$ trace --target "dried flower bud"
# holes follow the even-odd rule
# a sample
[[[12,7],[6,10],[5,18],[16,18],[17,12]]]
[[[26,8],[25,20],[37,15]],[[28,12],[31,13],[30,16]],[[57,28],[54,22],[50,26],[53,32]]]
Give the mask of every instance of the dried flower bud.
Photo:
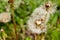
[[[13,3],[15,1],[13,0],[9,0],[8,3]]]
[[[49,4],[44,5],[48,8],[49,6],[50,8],[50,4]]]
[[[50,1],[45,4],[46,8],[49,8],[51,6],[51,2]]]

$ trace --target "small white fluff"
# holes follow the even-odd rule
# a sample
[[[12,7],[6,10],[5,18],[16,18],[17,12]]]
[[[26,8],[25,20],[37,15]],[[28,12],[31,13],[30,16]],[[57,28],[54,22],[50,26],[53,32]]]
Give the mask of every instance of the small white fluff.
[[[11,16],[10,13],[4,12],[5,13],[1,13],[0,16],[0,22],[6,23],[10,21],[11,20]]]
[[[32,33],[36,33],[39,34],[43,33],[47,31],[47,25],[46,25],[49,19],[50,15],[51,14],[52,14],[56,11],[56,7],[54,6],[49,2],[48,3],[41,6],[35,9],[31,15],[32,16],[28,19],[27,23],[28,27],[28,30],[32,32]],[[37,19],[38,20],[41,21],[36,23],[35,23]],[[48,6],[48,4],[49,4],[49,5]],[[51,5],[52,5],[52,6],[51,7]],[[48,7],[49,7],[49,8],[48,9]]]
[[[1,29],[0,31],[3,32],[5,30]]]

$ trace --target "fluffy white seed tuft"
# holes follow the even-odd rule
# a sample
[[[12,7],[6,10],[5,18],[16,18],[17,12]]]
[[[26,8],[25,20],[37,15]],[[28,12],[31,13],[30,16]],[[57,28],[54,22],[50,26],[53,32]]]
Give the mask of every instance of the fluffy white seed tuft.
[[[11,20],[11,16],[10,13],[4,12],[5,13],[1,13],[0,16],[0,22],[6,23],[10,21]]]
[[[41,6],[35,9],[31,15],[32,16],[28,19],[27,23],[28,27],[28,31],[29,29],[32,33],[36,33],[39,34],[43,33],[47,31],[47,25],[46,25],[49,19],[50,15],[51,14],[52,14],[56,11],[56,7],[54,6],[50,6],[51,4],[49,2],[48,6],[49,4],[49,8],[48,8],[44,5]],[[39,22],[35,20],[40,20]],[[47,9],[49,10],[46,10]],[[40,19],[43,19],[41,20]],[[35,22],[36,22],[36,23],[35,24]]]

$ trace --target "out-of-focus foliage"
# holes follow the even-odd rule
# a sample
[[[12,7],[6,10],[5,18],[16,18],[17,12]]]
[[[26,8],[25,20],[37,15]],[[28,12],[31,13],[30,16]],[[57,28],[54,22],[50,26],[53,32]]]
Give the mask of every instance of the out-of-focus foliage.
[[[33,40],[29,37],[30,35],[27,35],[25,34],[26,33],[27,26],[26,23],[30,15],[31,15],[31,13],[33,12],[33,10],[39,6],[45,3],[45,2],[49,0],[22,0],[19,7],[14,10],[14,12],[15,14],[14,14],[14,19],[17,25],[16,29],[17,29],[17,32],[19,37],[19,40],[23,40],[24,38],[25,40]],[[51,0],[53,3],[56,3],[57,6],[57,9],[56,12],[53,15],[51,15],[50,19],[49,19],[49,21],[47,25],[48,25],[47,33],[45,38],[45,40],[60,40],[60,0]],[[15,33],[14,33],[15,31],[14,30],[13,24],[11,20],[10,22],[5,24],[4,23],[0,23],[0,29],[4,29],[4,32],[3,33],[0,31],[0,40],[3,38],[4,38],[3,36],[6,36],[7,35],[7,37],[5,37],[6,38],[6,40],[12,40],[12,39],[15,40]],[[8,5],[9,5],[8,2],[5,1],[5,0],[2,1],[2,0],[0,0],[0,13],[5,12],[6,11],[6,8],[5,8]],[[2,35],[2,34],[4,34]],[[17,4],[18,5],[18,4]],[[22,34],[22,35],[21,35]],[[38,40],[38,39],[37,40]]]

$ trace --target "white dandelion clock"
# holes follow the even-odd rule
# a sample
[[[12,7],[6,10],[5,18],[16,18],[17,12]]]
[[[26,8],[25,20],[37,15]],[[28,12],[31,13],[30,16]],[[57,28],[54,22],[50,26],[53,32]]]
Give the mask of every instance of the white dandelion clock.
[[[50,15],[51,14],[55,12],[56,8],[49,2],[48,3],[41,6],[35,9],[31,15],[32,16],[28,19],[27,23],[28,27],[28,31],[29,30],[33,33],[42,34],[40,33],[45,33],[47,30],[47,25],[46,25],[49,19]],[[51,5],[52,5],[52,6],[51,7]]]
[[[0,22],[5,23],[6,23],[10,21],[11,21],[11,13],[9,12],[10,10],[10,5],[8,5],[4,8],[6,8],[6,12],[4,12],[0,13]]]
[[[6,13],[1,13],[0,16],[0,22],[6,23],[10,21],[11,20],[11,16],[10,13],[4,12]]]

